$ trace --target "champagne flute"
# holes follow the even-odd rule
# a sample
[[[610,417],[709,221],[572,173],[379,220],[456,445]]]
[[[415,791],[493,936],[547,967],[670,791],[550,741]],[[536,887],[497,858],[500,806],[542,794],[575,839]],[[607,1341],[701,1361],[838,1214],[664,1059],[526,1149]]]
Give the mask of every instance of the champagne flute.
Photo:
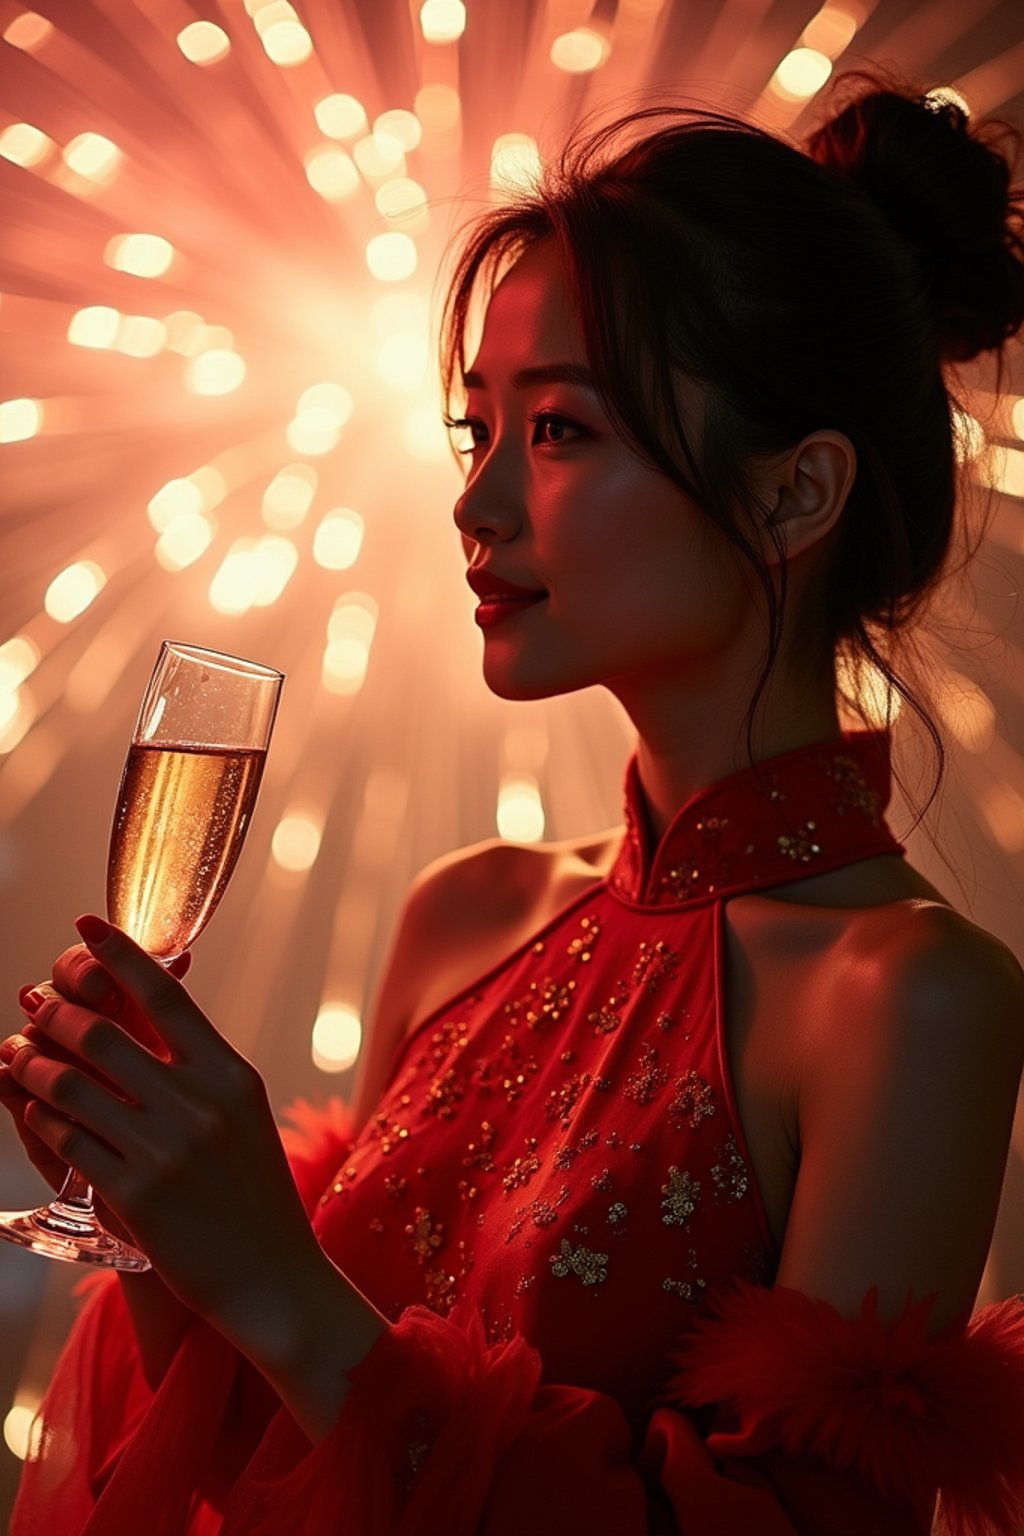
[[[234,656],[183,643],[164,641],[146,689],[121,778],[111,831],[107,877],[107,918],[166,966],[192,945],[216,909],[237,861],[255,805],[280,696],[283,673]],[[149,1270],[150,1262],[140,1250],[104,1229],[94,1211],[91,1185],[71,1168],[56,1200],[30,1211],[0,1213],[0,1236],[50,1257],[132,1271]]]

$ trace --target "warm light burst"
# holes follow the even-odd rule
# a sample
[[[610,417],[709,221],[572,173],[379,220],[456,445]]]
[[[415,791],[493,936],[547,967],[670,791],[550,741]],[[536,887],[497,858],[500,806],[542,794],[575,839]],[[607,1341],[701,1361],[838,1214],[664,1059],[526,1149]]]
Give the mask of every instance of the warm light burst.
[[[857,56],[866,17],[903,46],[914,29],[909,11],[828,0],[786,34],[771,6],[748,9],[741,49],[728,26],[684,27],[669,0],[504,5],[497,1],[222,0],[214,7],[77,0],[39,13],[12,0],[2,17],[0,200],[6,225],[0,256],[0,512],[6,520],[0,638],[0,891],[10,916],[8,998],[70,941],[64,892],[103,892],[101,842],[143,683],[162,639],[177,637],[278,665],[288,678],[254,823],[233,886],[196,952],[197,988],[214,1019],[269,1076],[316,1091],[317,1075],[351,1068],[395,918],[412,876],[440,854],[495,835],[524,844],[583,835],[620,818],[621,765],[635,733],[601,689],[512,702],[488,690],[453,508],[463,486],[441,424],[436,335],[446,244],[469,213],[536,185],[552,143],[591,106],[625,110],[653,80],[798,135],[813,118],[817,92]],[[964,757],[959,781],[946,792],[991,863],[1024,849],[1024,769],[1004,725],[1019,708],[1020,682],[1006,681],[995,699],[934,653],[944,725]],[[996,427],[968,391],[956,451],[977,481],[1004,498],[992,542],[1019,561],[1024,480],[1024,402],[1020,378]],[[1019,56],[1007,47],[985,59],[977,31],[962,70],[936,92],[974,112],[996,112],[1019,91]],[[879,719],[907,714],[872,675],[839,672]],[[30,1421],[27,1386],[4,1426],[9,1446],[23,1455]],[[941,61],[951,63],[957,23],[945,17]],[[998,596],[989,632],[1003,636],[1009,610]]]
[[[548,29],[520,30],[534,53],[495,72],[511,45],[495,7],[430,0],[389,16],[388,66],[367,44],[356,9],[323,1],[251,0],[217,9],[217,20],[126,9],[117,90],[104,51],[100,6],[82,0],[74,50],[59,23],[25,7],[5,20],[12,105],[0,127],[0,190],[15,213],[0,279],[7,398],[0,402],[0,476],[31,532],[12,569],[9,633],[0,635],[0,747],[20,776],[0,815],[43,794],[61,756],[50,737],[64,680],[82,720],[113,698],[112,735],[126,729],[130,663],[175,627],[227,649],[265,653],[289,671],[288,704],[313,732],[382,697],[394,731],[407,699],[471,698],[482,719],[475,634],[450,512],[459,482],[446,445],[436,379],[437,272],[464,193],[473,207],[535,185],[565,95],[596,70],[623,93],[674,64],[659,54],[662,0],[622,0],[617,9],[552,5]],[[788,125],[856,40],[860,13],[840,0],[826,0],[777,64],[759,109]],[[479,814],[505,837],[533,841],[557,818],[546,802],[544,769],[516,760]],[[1020,452],[965,418],[957,450],[985,484],[1021,496]],[[357,975],[342,940],[332,941],[325,986]],[[318,779],[309,812],[328,840],[330,783]],[[696,51],[680,67],[688,77],[722,72]],[[1019,444],[1024,432],[1019,401],[1006,417]],[[99,657],[112,676],[105,684],[88,660]],[[479,59],[494,73],[479,90]],[[941,87],[967,107],[967,91]]]

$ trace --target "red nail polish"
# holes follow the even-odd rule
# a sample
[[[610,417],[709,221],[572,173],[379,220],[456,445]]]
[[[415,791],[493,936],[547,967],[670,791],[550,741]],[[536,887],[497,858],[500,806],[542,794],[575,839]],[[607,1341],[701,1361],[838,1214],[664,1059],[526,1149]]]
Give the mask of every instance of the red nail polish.
[[[35,1014],[42,1006],[46,1000],[45,996],[34,988],[23,987],[19,993],[19,1001],[23,1010],[30,1014]]]
[[[106,940],[112,931],[112,926],[97,916],[91,914],[87,914],[75,920],[75,926],[79,933],[86,942],[92,944],[101,944]]]

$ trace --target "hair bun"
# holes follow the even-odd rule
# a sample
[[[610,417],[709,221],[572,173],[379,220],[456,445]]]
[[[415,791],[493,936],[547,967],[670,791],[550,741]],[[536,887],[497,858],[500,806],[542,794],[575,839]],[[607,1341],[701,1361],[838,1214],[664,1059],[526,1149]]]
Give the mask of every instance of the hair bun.
[[[891,83],[877,72],[851,71],[839,78],[842,83],[866,80],[871,87],[813,133],[804,147],[815,161],[856,184],[883,210],[892,225],[918,253],[935,300],[942,358],[964,362],[987,350],[997,350],[1024,322],[1024,209],[1013,200],[1024,195],[1024,187],[1011,188],[1010,179],[1021,144],[1021,133],[1009,123],[990,120],[974,128],[960,106],[937,91],[933,97],[901,82]],[[1014,156],[1008,159],[1000,144],[1007,137],[1014,142]]]

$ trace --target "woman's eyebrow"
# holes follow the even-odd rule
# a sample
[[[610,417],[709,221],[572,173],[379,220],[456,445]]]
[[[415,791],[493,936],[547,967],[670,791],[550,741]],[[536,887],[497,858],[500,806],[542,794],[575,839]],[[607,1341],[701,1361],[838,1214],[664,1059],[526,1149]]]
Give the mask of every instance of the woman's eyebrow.
[[[524,368],[513,375],[511,381],[513,388],[522,388],[541,383],[568,382],[594,389],[594,377],[590,369],[584,365],[566,362],[558,362]],[[463,385],[466,390],[487,388],[484,378],[477,371],[471,370],[463,374]]]

